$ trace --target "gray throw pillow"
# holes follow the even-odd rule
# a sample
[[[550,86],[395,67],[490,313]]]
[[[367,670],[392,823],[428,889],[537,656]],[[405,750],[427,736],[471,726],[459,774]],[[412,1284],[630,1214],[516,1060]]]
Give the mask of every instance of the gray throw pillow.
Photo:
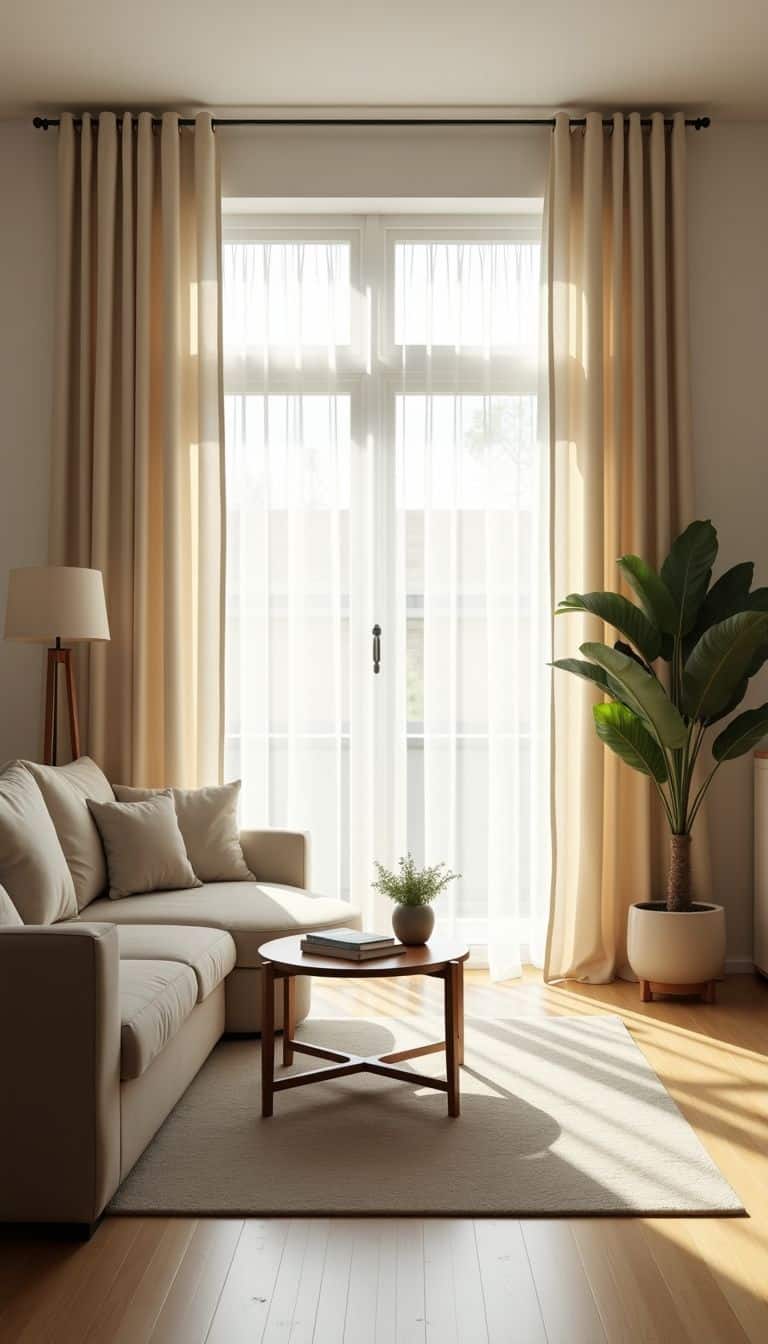
[[[115,899],[161,890],[185,889],[201,885],[190,864],[177,820],[171,791],[164,791],[144,801],[103,803],[88,800],[88,806],[99,830],[104,848],[109,878],[109,897]]]
[[[193,870],[202,882],[233,881],[254,881],[254,876],[245,862],[239,836],[238,807],[241,784],[239,780],[227,784],[186,790],[175,788],[171,790],[179,825]],[[117,785],[114,791],[118,800],[128,802],[156,796],[157,791]]]

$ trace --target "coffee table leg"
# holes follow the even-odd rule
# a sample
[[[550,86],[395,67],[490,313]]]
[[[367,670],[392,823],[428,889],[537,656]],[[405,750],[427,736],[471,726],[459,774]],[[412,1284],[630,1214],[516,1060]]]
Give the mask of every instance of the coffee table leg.
[[[448,1113],[451,1118],[458,1117],[460,1113],[459,1070],[460,1038],[459,1032],[460,982],[461,962],[449,962],[444,971],[445,989],[445,1024]]]
[[[273,963],[265,962],[262,968],[262,985],[263,989],[262,1008],[262,1117],[269,1117],[273,1115],[274,1047],[274,997],[275,993]]]
[[[464,1051],[465,1039],[464,1016],[464,962],[458,962],[458,993],[457,1014],[458,1020],[457,1024],[458,1028],[458,1063],[460,1066],[464,1064]]]
[[[289,1066],[293,1064],[294,1053],[291,1044],[295,1031],[296,1022],[295,995],[295,977],[291,975],[285,975],[283,983],[283,1039],[282,1060],[283,1066]]]

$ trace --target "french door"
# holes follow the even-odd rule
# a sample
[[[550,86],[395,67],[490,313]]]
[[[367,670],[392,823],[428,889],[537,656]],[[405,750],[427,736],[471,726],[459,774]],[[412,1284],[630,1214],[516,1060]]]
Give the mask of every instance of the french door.
[[[362,905],[368,925],[387,927],[389,914],[370,891],[374,858],[390,865],[409,850],[422,862],[444,861],[461,875],[440,900],[437,918],[487,954],[497,976],[516,974],[522,958],[540,954],[548,895],[546,659],[548,655],[546,463],[537,444],[539,223],[531,218],[349,216],[274,218],[225,216],[223,264],[228,539],[226,773],[243,779],[243,823],[307,829],[312,835],[312,887]]]

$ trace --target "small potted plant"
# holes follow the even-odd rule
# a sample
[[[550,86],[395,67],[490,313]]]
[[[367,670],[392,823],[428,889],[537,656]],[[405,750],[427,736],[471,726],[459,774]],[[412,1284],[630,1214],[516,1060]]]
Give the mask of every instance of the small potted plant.
[[[691,832],[710,784],[722,764],[752,750],[768,731],[768,704],[741,713],[723,725],[745,696],[749,682],[768,659],[768,588],[751,589],[754,567],[750,562],[735,565],[709,586],[718,548],[717,534],[710,521],[695,521],[676,539],[659,573],[635,555],[624,555],[617,562],[640,605],[612,591],[570,595],[559,605],[558,613],[589,612],[616,629],[623,637],[612,646],[594,641],[580,645],[583,659],[565,658],[552,665],[590,681],[602,694],[602,701],[592,706],[597,736],[635,770],[650,776],[671,832],[671,854],[666,900],[635,903],[628,913],[628,958],[647,999],[653,985],[706,988],[710,996],[724,964],[725,922],[723,907],[693,900],[690,855]],[[713,725],[718,725],[703,780],[694,784],[694,770]]]
[[[433,930],[435,918],[431,903],[447,885],[460,875],[447,870],[443,862],[431,867],[418,868],[410,853],[399,860],[399,871],[393,873],[376,860],[377,880],[371,885],[396,903],[392,918],[393,933],[406,945],[418,945],[427,942]]]

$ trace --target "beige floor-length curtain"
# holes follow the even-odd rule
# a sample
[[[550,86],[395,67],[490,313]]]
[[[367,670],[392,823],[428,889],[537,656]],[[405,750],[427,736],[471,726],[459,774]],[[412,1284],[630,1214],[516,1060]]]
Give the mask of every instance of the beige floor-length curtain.
[[[222,735],[223,453],[220,338],[220,204],[214,132],[209,115],[199,115],[193,128],[181,128],[176,114],[164,114],[159,127],[148,112],[121,120],[108,113],[83,118],[81,130],[65,115],[59,130],[58,193],[58,277],[50,547],[52,563],[92,566],[104,572],[112,642],[79,651],[84,748],[102,764],[110,778],[149,785],[194,785],[219,779]]]
[[[622,588],[616,558],[630,551],[660,565],[675,534],[693,518],[686,281],[685,126],[681,117],[669,128],[660,114],[644,129],[638,115],[616,117],[609,128],[593,113],[582,128],[570,128],[567,116],[556,118],[546,214],[552,527],[552,602],[572,592]],[[662,897],[668,845],[649,781],[626,767],[596,740],[590,708],[594,695],[579,679],[555,672],[553,687],[553,886],[545,975],[603,982],[626,970],[626,916],[632,901]],[[553,657],[573,655],[585,638],[605,639],[607,633],[596,619],[568,615],[554,620]]]

